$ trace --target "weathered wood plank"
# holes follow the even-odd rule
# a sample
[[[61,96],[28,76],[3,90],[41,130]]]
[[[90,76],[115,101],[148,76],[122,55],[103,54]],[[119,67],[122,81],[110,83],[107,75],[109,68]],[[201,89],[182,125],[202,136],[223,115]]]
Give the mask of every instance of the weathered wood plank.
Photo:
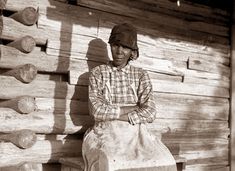
[[[225,88],[220,87],[216,87],[203,85],[187,83],[174,82],[174,84],[171,83],[173,82],[167,81],[161,81],[159,80],[156,82],[153,81],[153,87],[154,91],[159,92],[183,94],[198,95],[204,96],[221,97],[228,98],[229,96],[229,90]]]
[[[228,164],[219,165],[221,164],[207,165],[202,165],[198,164],[200,165],[194,165],[186,166],[186,171],[230,171],[230,167],[228,166],[226,165]]]
[[[229,77],[228,77],[224,75],[222,75],[218,73],[211,73],[202,71],[194,70],[186,69],[188,70],[181,71],[184,73],[184,77],[193,77],[205,79],[216,80],[220,80],[228,82],[230,80]]]
[[[205,79],[192,77],[186,76],[184,76],[183,82],[185,83],[189,83],[200,84],[212,86],[219,87],[230,88],[230,83],[229,81],[219,80]]]
[[[187,30],[191,30],[204,31],[210,33],[218,34],[219,35],[228,36],[228,28],[224,27],[220,26],[222,27],[215,28],[215,25],[204,23],[203,29],[202,27],[196,27],[198,26],[194,24],[194,21],[188,21],[180,19],[178,19],[168,15],[156,12],[146,11],[135,8],[131,8],[130,6],[131,6],[128,2],[122,1],[122,3],[113,0],[109,0],[104,3],[100,1],[83,0],[78,2],[76,2],[80,5],[85,6],[103,11],[114,13],[121,15],[128,16],[153,22],[158,23],[159,23],[164,26],[164,25],[168,25],[169,27],[169,23],[171,23],[171,27],[176,27],[177,29],[179,28],[189,31]],[[211,32],[211,30],[210,29],[214,30]],[[167,23],[165,22],[167,19]]]
[[[229,65],[230,61],[230,60],[228,57],[228,56],[210,55],[202,54],[191,52],[183,51],[175,49],[167,49],[159,47],[157,47],[154,45],[148,45],[144,44],[141,42],[139,42],[139,49],[141,58],[143,56],[144,56],[155,59],[156,58],[171,60],[176,61],[182,61],[187,62],[190,57],[192,57],[202,59],[206,59],[214,62],[215,63],[221,63],[225,65]],[[145,40],[144,36],[141,36],[141,41]]]
[[[3,122],[0,127],[1,127],[1,132],[7,133],[24,129],[28,129],[33,131],[36,133],[42,133],[46,134],[50,133],[69,134],[81,132],[84,132],[89,127],[93,125],[93,122],[90,116],[85,116],[74,114],[70,114],[69,112],[59,113],[55,113],[52,111],[39,111],[33,112],[27,115],[21,115],[14,111],[10,109],[8,109],[0,108],[1,114],[0,119]]]
[[[86,86],[76,86],[70,85],[65,82],[43,81],[35,80],[29,84],[25,85],[12,77],[6,76],[0,76],[0,80],[2,84],[0,86],[1,89],[0,96],[1,99],[8,99],[15,98],[19,96],[29,95],[36,97],[52,97],[56,98],[77,99],[87,99],[88,95],[87,88]],[[154,91],[159,92],[169,93],[184,94],[197,95],[215,97],[220,97],[229,98],[229,90],[225,88],[201,85],[196,84],[182,83],[166,81],[162,81],[158,80],[157,82],[153,82],[153,87]]]
[[[138,40],[144,45],[155,45],[155,48],[166,49],[170,49],[174,50],[177,49],[182,51],[191,52],[202,54],[217,56],[228,56],[229,52],[228,40],[220,37],[211,37],[207,34],[201,36],[198,32],[195,37],[187,31],[187,36],[178,33],[178,36],[175,30],[169,30],[169,28],[162,28],[162,26],[158,26],[155,24],[146,23],[145,21],[141,21],[141,25],[135,21],[125,18],[128,22],[132,24],[137,28],[138,36]],[[109,35],[111,31],[112,27],[118,23],[122,23],[124,17],[122,17],[110,14],[104,14],[101,20],[100,18],[99,31],[98,36],[106,42],[108,42]],[[202,40],[212,40],[210,41],[204,41]]]
[[[209,158],[198,159],[192,160],[187,160],[187,164],[193,166],[191,165],[196,165],[194,164],[199,165],[197,164],[204,165],[211,165],[217,163],[215,164],[220,164],[229,165],[228,159],[228,155],[226,156],[218,156],[217,158],[217,156]]]
[[[0,143],[1,154],[0,167],[3,167],[16,165],[25,162],[43,163],[54,162],[58,162],[59,158],[64,157],[69,157],[80,156],[81,154],[81,149],[76,147],[81,146],[81,140],[59,141],[58,140],[50,141],[44,140],[46,141],[37,141],[31,148],[27,149],[20,149],[12,144],[10,143]]]
[[[39,19],[38,22],[38,27],[41,28],[55,30],[61,32],[67,32],[71,34],[78,34],[92,36],[97,36],[98,29],[99,11],[77,6],[61,3],[54,1],[53,3],[54,7],[50,7],[48,6],[47,8],[43,7],[39,7],[39,13],[41,14]]]
[[[169,118],[174,119],[201,119],[214,120],[212,119],[219,120],[228,120],[229,110],[229,104],[227,103],[200,103],[194,102],[176,101],[166,100],[156,97],[157,111],[157,118],[165,119]],[[71,114],[75,114],[84,115],[89,113],[88,110],[88,103],[86,102],[74,100],[55,99],[41,98],[35,98],[35,103],[36,105],[38,110],[43,111],[48,110],[56,112],[54,113],[59,113],[68,112]]]
[[[169,148],[172,154],[176,155],[176,154],[180,155],[186,153],[196,153],[197,151],[208,150],[225,149],[229,147],[228,143],[217,143],[213,142],[213,138],[212,138],[210,143],[202,142],[204,143],[198,141],[184,142],[180,143],[170,142],[166,140],[164,141],[163,139],[164,144]],[[228,160],[228,156],[226,156],[222,158]],[[188,161],[187,164],[189,164]]]
[[[170,118],[193,119],[211,119],[228,120],[229,108],[229,104],[227,103],[208,103],[198,102],[191,100],[191,102],[189,101],[184,101],[179,99],[173,100],[165,100],[158,97],[156,97],[156,102],[158,110],[157,118]],[[36,104],[40,110],[49,110],[68,111],[71,113],[88,114],[88,106],[87,102],[78,101],[72,100],[73,101],[68,100],[56,99],[54,100],[50,99],[36,98]]]
[[[60,99],[44,98],[40,98],[36,97],[35,99],[35,103],[38,111],[52,111],[55,113],[66,113],[84,115],[88,115],[88,102],[86,101],[87,102],[76,100],[70,100]]]
[[[210,150],[208,150],[197,151],[197,153],[186,153],[181,156],[184,157],[188,160],[204,159],[208,158],[217,157],[221,157],[228,156],[228,152],[229,152],[228,148],[224,149]]]
[[[158,100],[165,101],[165,102],[170,104],[172,102],[183,103],[196,104],[200,105],[200,104],[217,105],[217,103],[228,104],[229,104],[229,99],[225,98],[208,97],[202,96],[198,96],[182,94],[177,94],[161,93],[155,92],[156,99]]]
[[[58,111],[36,111],[31,113],[27,115],[21,115],[11,109],[4,108],[0,108],[1,114],[1,131],[6,133],[22,129],[28,129],[32,130],[37,133],[59,133],[70,134],[80,132],[84,132],[87,128],[93,124],[91,117],[87,115],[81,115],[75,114],[68,112],[59,113]],[[213,134],[212,138],[217,135],[219,136],[227,136],[226,131],[228,128],[228,121],[206,120],[189,120],[173,119],[175,118],[169,119],[165,119],[157,118],[152,124],[148,124],[149,129],[153,131],[158,131],[165,130],[169,132],[168,133],[181,131],[185,132],[185,128],[189,131],[197,131],[204,130],[206,135],[208,130],[222,130],[225,132],[221,135],[219,134]]]
[[[53,55],[57,56],[60,55],[72,58],[80,58],[81,54],[81,53],[86,54],[86,58],[89,58],[89,60],[93,60],[93,58],[100,61],[107,61],[110,59],[107,55],[107,46],[103,41],[103,45],[102,47],[100,43],[98,44],[94,42],[98,41],[97,39],[80,36],[76,39],[81,41],[74,42],[66,41],[61,42],[59,41],[48,41],[47,47],[47,54]],[[184,68],[180,70],[186,69],[186,62],[179,62],[166,60],[158,59],[157,58],[153,60],[153,59],[142,56],[139,60],[133,62],[133,65],[137,66],[141,66],[146,69],[148,70],[175,75],[182,75],[182,73],[177,69],[180,68]],[[90,43],[93,41],[94,43]],[[62,47],[62,49],[59,48]],[[90,55],[92,56],[87,56]]]
[[[84,71],[76,70],[70,70],[69,73],[69,84],[76,85],[88,85],[88,81],[89,73],[87,72],[84,73]],[[169,81],[182,82],[182,76],[168,75],[160,73],[153,72],[151,71],[146,71],[148,72],[151,79],[154,80],[164,80]]]
[[[229,20],[227,18],[229,14],[227,11],[215,8],[211,8],[205,5],[201,5],[187,1],[184,0],[184,1],[181,0],[180,2],[182,5],[181,4],[179,8],[176,4],[176,2],[171,1],[157,0],[159,1],[151,0],[145,0],[144,3],[146,4],[141,7],[145,9],[147,7],[151,9],[153,11],[159,11],[163,12],[167,10],[167,13],[171,13],[171,15],[179,16],[179,13],[185,16],[189,15],[189,16],[185,18],[194,18],[198,20],[208,21],[212,21],[220,23],[223,23]],[[150,7],[151,5],[152,7],[152,8]],[[197,14],[196,16],[194,15]]]
[[[38,29],[36,25],[30,26],[26,26],[18,22],[11,18],[5,17],[1,17],[1,18],[3,22],[3,27],[1,36],[0,36],[2,39],[13,40],[20,38],[24,36],[28,36],[28,35],[34,38],[37,44],[44,45],[45,45],[47,40],[47,36],[46,31],[42,29]]]
[[[230,77],[230,69],[229,67],[222,64],[218,64],[208,60],[202,59],[197,59],[199,58],[195,59],[194,57],[190,57],[189,59],[188,68],[191,69],[202,71],[216,73],[220,73],[218,74],[224,75],[228,77]]]
[[[13,69],[20,65],[31,64],[35,65],[38,70],[39,71],[52,72],[61,73],[65,73],[67,74],[69,70],[84,71],[84,73],[89,71],[92,68],[96,66],[102,64],[100,63],[91,61],[81,60],[59,56],[56,56],[48,55],[44,52],[40,51],[40,49],[39,48],[35,48],[31,53],[27,54],[25,54],[11,47],[0,45],[0,67],[3,68],[9,68]]]
[[[0,83],[1,81],[0,87],[1,91],[0,92],[0,99],[9,99],[16,98],[20,96],[24,96],[26,95],[36,97],[46,97],[64,99],[64,98],[69,99],[83,99],[81,100],[87,99],[88,95],[87,87],[70,85],[65,82],[44,81],[39,81],[35,80],[29,84],[24,84],[12,77],[6,76],[0,76]]]
[[[31,170],[36,171],[41,171],[43,170],[42,165],[43,164],[33,163],[25,163],[23,164],[19,164],[14,166],[2,167],[1,166],[0,171],[14,171],[18,170],[23,171],[33,171]]]

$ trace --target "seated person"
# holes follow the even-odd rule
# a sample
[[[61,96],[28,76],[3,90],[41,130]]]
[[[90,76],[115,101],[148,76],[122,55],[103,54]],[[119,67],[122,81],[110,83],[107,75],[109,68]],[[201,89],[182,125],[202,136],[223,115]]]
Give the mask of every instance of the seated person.
[[[109,39],[113,60],[107,64],[98,66],[92,69],[89,79],[89,103],[90,115],[94,116],[95,125],[86,132],[83,142],[83,156],[85,163],[85,171],[109,171],[113,170],[124,169],[152,171],[177,171],[174,158],[162,142],[147,130],[146,125],[154,121],[156,117],[156,109],[153,91],[151,82],[147,72],[141,68],[135,67],[129,64],[131,60],[137,59],[139,55],[137,43],[137,31],[132,25],[125,23],[114,26]]]

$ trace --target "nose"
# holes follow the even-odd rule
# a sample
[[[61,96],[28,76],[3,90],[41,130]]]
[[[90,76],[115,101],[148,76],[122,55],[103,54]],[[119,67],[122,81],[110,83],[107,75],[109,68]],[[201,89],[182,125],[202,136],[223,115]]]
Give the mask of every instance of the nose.
[[[122,52],[123,48],[120,44],[117,48],[117,52],[120,53]]]

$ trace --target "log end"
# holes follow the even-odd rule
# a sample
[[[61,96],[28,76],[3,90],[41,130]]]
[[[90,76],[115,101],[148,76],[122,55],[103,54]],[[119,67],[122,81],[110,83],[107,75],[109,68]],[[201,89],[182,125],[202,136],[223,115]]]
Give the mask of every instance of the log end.
[[[22,49],[21,50],[22,52],[27,53],[31,52],[34,48],[36,46],[36,42],[34,38],[30,36],[24,36],[21,40],[21,45],[20,45]]]
[[[33,81],[36,77],[37,73],[37,69],[34,65],[30,64],[25,64],[25,65],[19,68],[19,75],[17,79],[23,82],[24,83],[29,83]]]
[[[24,97],[20,97],[17,104],[18,112],[22,113],[23,114],[28,114],[36,110],[37,109],[36,102],[34,97],[26,96],[22,96]]]
[[[36,45],[36,42],[34,38],[30,36],[26,35],[28,36],[25,36],[15,40],[12,42],[8,44],[7,45],[15,48],[19,50],[24,53],[28,53],[32,51]]]
[[[38,18],[38,13],[36,9],[32,7],[26,7],[22,12],[22,22],[23,20],[22,24],[29,26],[35,24],[37,22]]]
[[[33,25],[37,22],[38,18],[39,15],[37,10],[35,8],[31,7],[26,7],[26,8],[11,15],[10,17],[18,22],[19,22],[27,26],[29,26]]]
[[[17,133],[18,141],[16,144],[18,147],[26,149],[31,147],[35,144],[37,140],[37,136],[36,135],[33,131],[25,129],[26,130],[21,130]]]

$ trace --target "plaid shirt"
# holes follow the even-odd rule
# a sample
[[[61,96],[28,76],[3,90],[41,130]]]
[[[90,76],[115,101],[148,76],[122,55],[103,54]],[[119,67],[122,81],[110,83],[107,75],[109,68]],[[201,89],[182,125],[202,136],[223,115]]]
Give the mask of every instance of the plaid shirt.
[[[132,112],[128,113],[129,122],[132,124],[151,122],[155,119],[156,110],[152,87],[150,79],[147,72],[140,68],[128,65],[120,70],[118,70],[110,64],[106,65],[101,65],[96,67],[91,71],[89,79],[89,104],[90,114],[93,115],[96,121],[101,121],[114,120],[119,118],[120,114],[120,106],[134,106],[138,104],[139,107],[140,108]]]

